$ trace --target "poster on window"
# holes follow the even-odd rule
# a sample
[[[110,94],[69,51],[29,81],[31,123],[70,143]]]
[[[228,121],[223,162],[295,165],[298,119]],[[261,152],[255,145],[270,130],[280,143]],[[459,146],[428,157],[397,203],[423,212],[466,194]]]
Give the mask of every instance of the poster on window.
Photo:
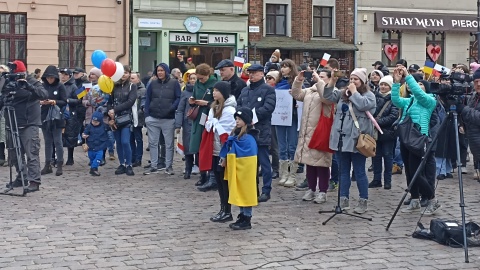
[[[276,90],[276,104],[274,112],[273,112],[271,121],[272,125],[283,126],[292,126],[293,99],[291,95],[288,90]]]

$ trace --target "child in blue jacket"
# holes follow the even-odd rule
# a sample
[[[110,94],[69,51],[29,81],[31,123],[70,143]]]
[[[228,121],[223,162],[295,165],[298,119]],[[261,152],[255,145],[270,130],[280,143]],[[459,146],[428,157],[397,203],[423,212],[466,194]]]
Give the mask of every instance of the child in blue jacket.
[[[82,136],[85,139],[88,146],[88,158],[89,156],[91,166],[90,173],[93,176],[100,176],[98,169],[103,158],[104,152],[108,145],[108,132],[111,128],[103,122],[103,115],[100,111],[96,111],[93,115],[90,124],[86,126]]]

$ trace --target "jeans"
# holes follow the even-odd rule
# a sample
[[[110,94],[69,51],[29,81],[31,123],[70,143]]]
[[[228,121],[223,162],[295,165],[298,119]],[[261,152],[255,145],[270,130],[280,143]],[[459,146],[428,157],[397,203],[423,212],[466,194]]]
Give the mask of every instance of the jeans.
[[[240,207],[240,213],[244,215],[245,216],[250,217],[252,216],[253,208],[254,207]]]
[[[295,152],[297,147],[298,141],[298,133],[297,129],[298,127],[298,123],[295,116],[292,122],[292,126],[276,126],[276,130],[278,143],[279,153],[279,160],[294,160]]]
[[[147,125],[149,145],[150,149],[151,165],[152,168],[157,168],[158,162],[158,145],[160,137],[162,133],[165,139],[166,153],[166,167],[168,168],[172,167],[173,162],[174,148],[175,129],[174,127],[175,119],[158,119],[150,116],[145,119]]]
[[[43,138],[44,136],[45,148],[45,160],[46,164],[50,164],[52,160],[53,149],[55,144],[55,146],[57,157],[57,161],[63,163],[64,159],[63,160],[63,155],[64,149],[63,151],[62,132],[62,128],[58,128],[51,130],[46,128],[42,128]]]
[[[132,166],[132,152],[130,142],[131,131],[130,130],[130,124],[129,126],[121,128],[121,129],[114,131],[114,135],[117,147],[117,153],[120,165]]]
[[[107,147],[109,153],[112,154],[114,153],[114,149],[115,141],[114,132],[112,131],[107,131],[108,138],[108,142]]]
[[[103,159],[103,150],[98,151],[88,150],[88,155],[91,165],[91,169],[97,169]]]
[[[447,158],[435,158],[436,164],[436,174],[438,175],[443,174],[441,175],[445,175],[452,172],[452,167],[451,160]]]
[[[141,163],[143,156],[143,137],[142,128],[143,127],[139,126],[138,127],[134,127],[132,132],[130,141],[132,150],[132,161],[135,162],[140,161]]]
[[[17,173],[21,173],[25,176],[24,180],[40,183],[41,179],[40,159],[39,157],[40,149],[39,126],[30,126],[18,129],[19,133],[21,153],[21,157],[23,165],[22,173],[19,167],[17,158],[16,151],[13,147],[13,140],[11,134],[9,130],[6,131],[6,145],[8,150],[9,166],[14,165],[16,169]],[[26,165],[25,162],[25,155],[26,157]]]
[[[366,157],[359,153],[344,152],[340,153],[337,153],[337,161],[341,167],[340,176],[340,196],[343,197],[349,198],[349,192],[351,184],[350,171],[353,164],[354,175],[356,179],[357,187],[359,191],[359,197],[364,199],[368,199],[368,181],[366,173]]]
[[[328,167],[314,166],[306,165],[306,176],[308,183],[309,190],[316,191],[317,184],[317,182],[319,187],[319,191],[322,192],[326,193],[328,189],[329,183],[330,170]]]
[[[419,199],[421,191],[423,197],[427,199],[434,199],[434,193],[433,188],[428,181],[426,174],[426,169],[424,169],[418,176],[412,186],[410,191],[412,199]],[[421,157],[415,154],[410,152],[402,143],[400,146],[401,149],[402,159],[405,163],[404,162],[404,167],[407,180],[407,185],[410,185],[414,175],[418,169],[421,162]],[[428,166],[428,163],[425,165]]]
[[[271,140],[270,153],[272,157],[271,159],[272,161],[272,169],[273,171],[278,173],[279,171],[279,151],[277,138],[275,125],[274,127],[273,125],[271,128]]]
[[[381,182],[382,176],[382,157],[383,159],[384,170],[383,172],[384,184],[391,184],[392,175],[393,161],[393,153],[395,145],[395,141],[377,141],[376,150],[376,155],[372,158],[373,164],[373,168],[374,176],[373,181]]]
[[[400,143],[398,137],[395,146],[393,163],[403,168],[404,164],[403,162],[401,153],[400,148]]]
[[[258,152],[257,156],[258,158],[258,162],[261,167],[263,184],[262,191],[263,194],[270,195],[270,194],[272,187],[271,188],[272,180],[272,170],[270,161],[269,156],[269,146],[258,146]]]
[[[332,161],[331,172],[330,181],[333,181],[334,183],[338,183],[339,168],[338,165],[337,159],[337,155],[335,152],[332,157]]]

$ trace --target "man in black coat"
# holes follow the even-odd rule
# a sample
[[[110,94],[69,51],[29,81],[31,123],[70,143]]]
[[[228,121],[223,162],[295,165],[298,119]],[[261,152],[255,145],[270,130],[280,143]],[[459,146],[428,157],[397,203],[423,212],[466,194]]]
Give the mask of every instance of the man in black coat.
[[[77,89],[82,87],[83,83],[87,83],[88,81],[84,68],[76,67],[73,71],[73,75]]]
[[[264,76],[264,67],[257,64],[253,64],[248,69],[250,81],[250,85],[243,89],[237,101],[237,108],[246,107],[254,111],[254,119],[257,118],[258,122],[254,123],[255,129],[259,130],[260,132],[257,142],[258,146],[258,160],[261,167],[263,178],[263,182],[262,193],[257,200],[260,202],[265,202],[269,200],[270,196],[272,180],[272,169],[269,157],[269,147],[271,143],[271,117],[276,105],[276,96],[274,88],[265,83]]]
[[[220,62],[220,63],[214,68],[219,70],[220,71],[220,75],[223,81],[225,81],[229,82],[231,86],[232,92],[231,94],[235,96],[237,100],[240,95],[242,90],[246,87],[246,83],[236,75],[234,64],[231,60],[225,59]]]

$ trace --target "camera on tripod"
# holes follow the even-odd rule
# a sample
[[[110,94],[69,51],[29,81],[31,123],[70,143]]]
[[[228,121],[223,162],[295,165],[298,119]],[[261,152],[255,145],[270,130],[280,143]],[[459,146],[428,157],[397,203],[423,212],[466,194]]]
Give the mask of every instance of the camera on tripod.
[[[20,88],[24,88],[27,87],[27,83],[24,78],[26,78],[25,73],[1,72],[0,78],[4,78],[5,81],[1,90],[5,102],[11,101],[16,92],[16,89]],[[9,71],[13,71],[17,69],[17,65],[12,62],[8,62],[7,67],[11,70]]]
[[[25,74],[23,73],[4,72],[3,73],[2,71],[1,77],[4,77],[7,81],[7,83],[12,81],[16,81],[20,79],[25,79]],[[17,65],[15,63],[11,62],[10,61],[7,65],[7,66],[11,72],[17,69]]]
[[[441,79],[445,80],[445,79],[450,81],[450,83],[431,83],[430,89],[430,93],[443,96],[457,96],[470,95],[473,90],[470,83],[474,79],[468,74],[458,72],[454,72],[449,75],[451,76],[441,75]]]

